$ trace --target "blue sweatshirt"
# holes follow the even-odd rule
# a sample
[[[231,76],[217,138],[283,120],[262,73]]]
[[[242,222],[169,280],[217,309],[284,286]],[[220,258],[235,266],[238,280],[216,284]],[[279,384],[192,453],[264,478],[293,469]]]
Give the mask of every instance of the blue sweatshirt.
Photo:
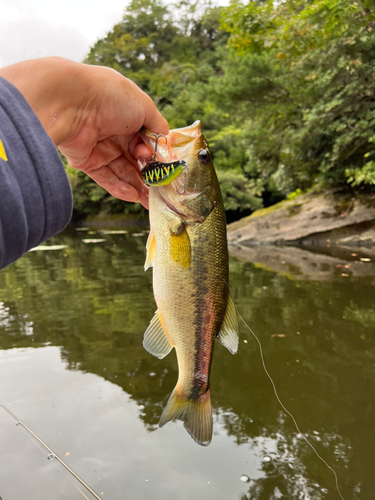
[[[0,270],[19,258],[26,252],[64,229],[70,220],[72,211],[72,197],[69,182],[64,168],[55,146],[22,94],[6,80],[0,77]]]

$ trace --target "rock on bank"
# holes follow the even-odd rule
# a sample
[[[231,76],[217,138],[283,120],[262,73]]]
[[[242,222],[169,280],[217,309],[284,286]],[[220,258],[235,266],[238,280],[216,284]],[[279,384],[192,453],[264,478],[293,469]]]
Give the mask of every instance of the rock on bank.
[[[286,200],[268,208],[255,211],[254,213],[228,226],[228,242],[249,246],[256,245],[281,245],[304,246],[324,245],[363,246],[375,246],[375,194],[359,198],[355,198],[335,194],[331,192],[325,192],[320,194],[312,193],[301,195],[291,200]]]

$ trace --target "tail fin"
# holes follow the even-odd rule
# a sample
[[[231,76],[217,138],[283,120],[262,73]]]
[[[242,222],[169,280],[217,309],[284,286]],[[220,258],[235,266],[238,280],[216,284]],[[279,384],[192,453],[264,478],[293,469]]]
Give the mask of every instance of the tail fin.
[[[184,421],[184,426],[193,439],[200,445],[207,446],[211,443],[213,428],[210,389],[204,395],[197,399],[189,399],[181,395],[178,395],[175,388],[171,395],[165,408],[160,418],[159,427],[161,427],[171,420],[178,419]]]

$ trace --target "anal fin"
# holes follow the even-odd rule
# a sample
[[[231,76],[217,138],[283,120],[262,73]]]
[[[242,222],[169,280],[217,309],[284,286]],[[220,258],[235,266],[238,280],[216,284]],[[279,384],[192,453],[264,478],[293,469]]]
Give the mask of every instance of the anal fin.
[[[227,307],[224,319],[222,325],[221,329],[217,337],[220,343],[229,350],[232,354],[236,354],[238,347],[239,340],[238,333],[238,324],[236,310],[231,296],[229,293],[228,298]]]
[[[143,343],[143,347],[151,354],[161,359],[165,357],[171,350],[173,346],[168,339],[161,321],[160,315],[158,311],[156,311],[154,316],[151,321],[149,326],[146,331],[144,335]]]

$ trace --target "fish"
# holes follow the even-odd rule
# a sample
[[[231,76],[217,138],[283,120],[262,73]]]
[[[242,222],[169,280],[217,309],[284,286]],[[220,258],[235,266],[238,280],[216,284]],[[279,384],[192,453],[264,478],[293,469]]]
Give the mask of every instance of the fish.
[[[179,161],[185,164],[179,175],[168,182],[149,186],[149,208],[150,230],[146,246],[147,250],[145,269],[153,267],[153,288],[157,309],[144,335],[143,346],[151,354],[162,359],[175,347],[178,363],[178,381],[161,415],[159,426],[163,427],[167,422],[177,419],[182,420],[187,431],[198,444],[206,446],[212,441],[213,425],[210,386],[210,373],[216,339],[234,355],[238,350],[238,325],[235,307],[229,291],[228,278],[228,253],[225,212],[220,188],[207,141],[201,131],[201,121],[196,121],[190,126],[170,131],[165,141],[159,142],[153,158],[156,167]],[[155,135],[143,128],[140,133],[144,142],[155,149]]]

